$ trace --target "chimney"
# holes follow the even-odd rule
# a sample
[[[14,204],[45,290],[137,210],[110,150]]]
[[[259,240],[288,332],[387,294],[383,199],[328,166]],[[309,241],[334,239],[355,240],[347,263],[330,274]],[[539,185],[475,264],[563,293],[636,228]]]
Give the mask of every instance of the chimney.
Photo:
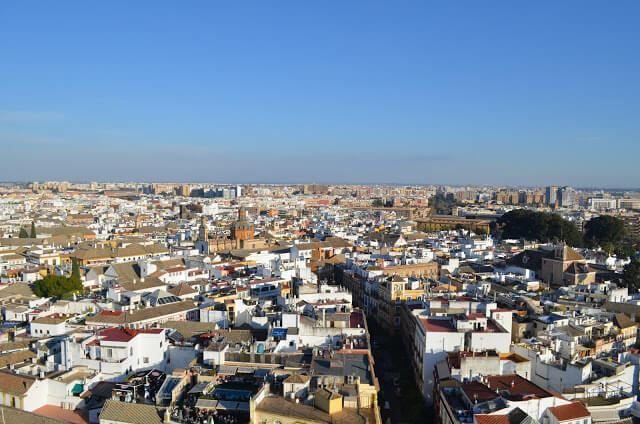
[[[511,382],[511,387],[513,388],[515,386],[515,382],[513,379]]]

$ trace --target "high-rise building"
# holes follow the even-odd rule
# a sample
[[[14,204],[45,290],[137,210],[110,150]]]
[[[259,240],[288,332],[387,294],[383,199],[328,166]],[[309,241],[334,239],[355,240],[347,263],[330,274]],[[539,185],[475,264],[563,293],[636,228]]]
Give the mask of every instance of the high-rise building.
[[[546,203],[550,206],[554,206],[556,203],[558,195],[558,191],[559,187],[557,186],[548,186],[545,191]]]
[[[565,186],[558,190],[558,204],[564,207],[574,207],[576,203],[577,194],[575,190],[571,187]]]

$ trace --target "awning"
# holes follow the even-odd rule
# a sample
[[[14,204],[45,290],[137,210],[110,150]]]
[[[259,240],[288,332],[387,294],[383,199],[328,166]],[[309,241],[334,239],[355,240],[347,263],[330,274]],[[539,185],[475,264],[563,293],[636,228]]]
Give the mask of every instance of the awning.
[[[235,375],[237,371],[238,367],[227,366],[225,365],[220,365],[218,372],[218,374],[223,375]]]
[[[73,387],[71,391],[73,395],[77,395],[76,396],[84,392],[84,385],[80,383],[76,383]]]
[[[207,399],[198,399],[195,406],[196,408],[205,409],[216,409],[218,402],[217,400]]]
[[[237,373],[253,374],[254,373],[256,369],[252,367],[237,367]]]
[[[223,401],[214,400],[210,399],[199,399],[194,407],[201,409],[210,409],[230,411],[243,412],[249,412],[249,402]]]
[[[209,383],[204,382],[202,383],[198,383],[192,388],[188,391],[188,394],[194,394],[203,393],[206,388],[208,384]]]

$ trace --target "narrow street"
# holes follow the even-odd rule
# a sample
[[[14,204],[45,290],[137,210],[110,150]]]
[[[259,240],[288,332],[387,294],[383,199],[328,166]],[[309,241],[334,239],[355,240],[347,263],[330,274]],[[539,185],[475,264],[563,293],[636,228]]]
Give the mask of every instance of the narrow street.
[[[373,322],[369,321],[369,328],[373,345],[372,350],[375,361],[375,371],[381,385],[381,411],[384,423],[399,424],[429,424],[433,422],[429,411],[424,404],[422,396],[417,389],[413,377],[410,360],[407,356],[399,338],[391,338]]]

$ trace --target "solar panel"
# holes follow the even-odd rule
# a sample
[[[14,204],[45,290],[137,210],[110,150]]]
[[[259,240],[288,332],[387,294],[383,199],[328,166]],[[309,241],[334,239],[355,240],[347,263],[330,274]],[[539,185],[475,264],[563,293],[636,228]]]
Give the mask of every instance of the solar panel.
[[[158,304],[162,305],[171,303],[180,302],[181,300],[179,297],[175,296],[166,296],[168,297],[159,298],[157,301]]]

